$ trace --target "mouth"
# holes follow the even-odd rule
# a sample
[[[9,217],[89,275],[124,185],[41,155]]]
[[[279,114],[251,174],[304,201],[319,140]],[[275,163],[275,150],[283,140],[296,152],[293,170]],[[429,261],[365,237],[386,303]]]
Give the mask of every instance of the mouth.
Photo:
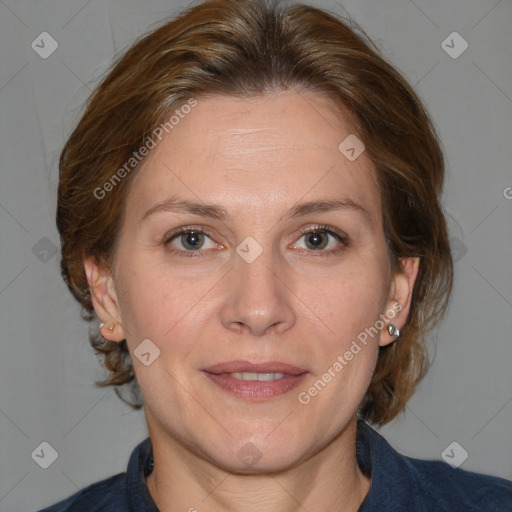
[[[308,370],[280,362],[251,363],[246,361],[232,361],[214,365],[202,370],[205,375],[211,382],[224,391],[241,398],[257,401],[270,399],[287,393],[300,384],[309,374]]]
[[[222,374],[224,375],[228,375],[238,380],[251,381],[268,381],[277,380],[281,379],[285,377],[285,373],[267,373],[245,372],[231,372],[233,373]]]

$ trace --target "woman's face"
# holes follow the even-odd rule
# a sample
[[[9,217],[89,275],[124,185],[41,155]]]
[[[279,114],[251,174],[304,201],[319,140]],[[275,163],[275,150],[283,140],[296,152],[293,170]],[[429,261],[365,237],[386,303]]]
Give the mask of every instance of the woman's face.
[[[143,395],[150,433],[171,439],[195,454],[231,470],[246,471],[268,471],[294,465],[320,451],[353,420],[372,377],[379,346],[394,341],[385,328],[378,335],[361,334],[373,327],[382,328],[381,318],[399,326],[405,322],[410,283],[391,276],[381,217],[381,204],[372,165],[364,152],[354,160],[350,147],[340,151],[339,146],[351,133],[330,101],[315,93],[288,92],[249,100],[230,97],[197,98],[198,103],[154,149],[132,182],[118,248],[113,285],[107,287],[113,304],[107,314],[121,322],[116,340],[126,338]],[[266,373],[257,379],[241,372]],[[404,307],[399,314],[395,308],[400,301]],[[179,235],[182,229],[196,232]],[[294,366],[280,368],[275,363]]]

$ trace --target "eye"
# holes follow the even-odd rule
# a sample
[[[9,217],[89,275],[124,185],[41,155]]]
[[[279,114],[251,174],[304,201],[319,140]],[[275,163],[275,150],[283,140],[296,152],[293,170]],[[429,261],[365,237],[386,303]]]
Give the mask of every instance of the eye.
[[[301,238],[304,238],[304,246],[301,247],[295,243],[294,246],[312,252],[317,252],[331,254],[343,249],[343,247],[348,245],[347,237],[327,226],[314,226],[303,232]]]
[[[207,249],[221,249],[223,246],[213,241],[211,237],[205,229],[193,227],[184,227],[164,237],[164,245],[168,247],[169,252],[178,254],[179,256],[192,257],[203,256]],[[300,238],[304,238],[305,243],[302,247],[296,243],[291,246],[311,253],[316,251],[319,256],[330,255],[338,252],[348,245],[348,237],[327,226],[313,226],[302,233]]]
[[[173,247],[169,247],[170,252],[179,253],[184,256],[196,256],[196,252],[198,257],[201,250],[219,248],[223,247],[214,242],[204,229],[198,228],[183,228],[178,231],[173,233],[170,235],[165,237],[164,245]],[[210,239],[210,245],[204,243]],[[172,248],[177,246],[177,249]]]

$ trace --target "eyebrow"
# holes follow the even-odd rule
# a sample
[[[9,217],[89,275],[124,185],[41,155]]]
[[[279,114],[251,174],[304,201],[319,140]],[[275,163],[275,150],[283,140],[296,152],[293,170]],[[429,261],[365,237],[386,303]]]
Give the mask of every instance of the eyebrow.
[[[185,213],[217,219],[223,221],[230,219],[230,215],[225,208],[219,205],[179,199],[173,197],[158,203],[145,212],[141,220],[143,221],[152,215],[159,212],[166,212]],[[294,205],[281,219],[285,220],[299,218],[312,214],[324,212],[337,211],[354,211],[360,213],[371,226],[373,226],[373,219],[371,214],[361,205],[349,198],[337,199],[324,199],[301,203]]]

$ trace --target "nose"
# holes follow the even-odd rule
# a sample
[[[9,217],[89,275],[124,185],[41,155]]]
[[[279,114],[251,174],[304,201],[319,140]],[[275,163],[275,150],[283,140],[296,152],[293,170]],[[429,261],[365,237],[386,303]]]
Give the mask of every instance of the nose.
[[[225,298],[221,311],[221,321],[225,328],[241,333],[249,333],[255,336],[262,336],[268,334],[280,334],[291,328],[296,320],[296,314],[293,308],[293,293],[291,283],[286,283],[286,270],[282,268],[283,262],[279,262],[278,258],[273,259],[271,251],[264,250],[260,256],[250,264],[236,254],[233,268],[226,277],[225,284]]]

